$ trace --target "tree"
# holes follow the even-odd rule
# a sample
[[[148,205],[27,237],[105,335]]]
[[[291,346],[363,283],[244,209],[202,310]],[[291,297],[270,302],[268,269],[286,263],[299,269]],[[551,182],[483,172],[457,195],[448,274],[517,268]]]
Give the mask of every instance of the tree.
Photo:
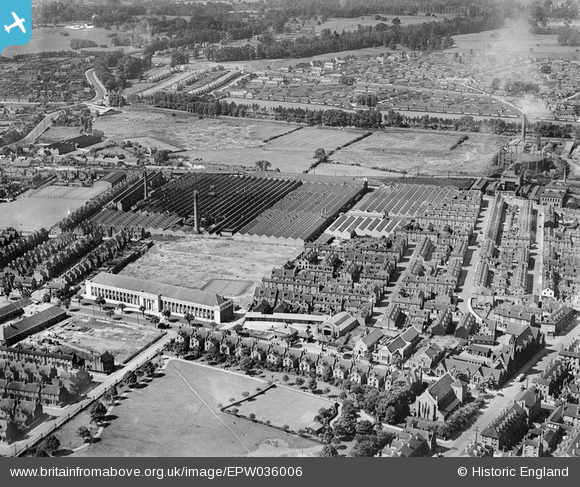
[[[287,382],[289,381],[289,376],[285,374],[282,377],[282,381],[286,383]]]
[[[101,311],[106,304],[106,300],[101,296],[98,296],[95,300],[95,304],[96,304],[100,307]]]
[[[51,297],[50,293],[45,293],[43,296],[43,302],[46,303],[50,303],[51,299]]]
[[[325,445],[322,449],[318,454],[319,457],[338,457],[338,452],[336,448],[334,446],[330,445]]]
[[[317,382],[315,378],[312,378],[309,380],[308,387],[312,392],[316,391],[318,386]]]
[[[88,443],[92,437],[92,434],[90,429],[86,426],[80,426],[77,430],[77,435],[83,439],[85,443]]]
[[[356,419],[348,417],[342,417],[334,423],[334,430],[335,436],[341,440],[349,440],[353,438],[356,433]]]
[[[191,320],[192,322],[195,318],[196,317],[192,314],[188,312],[189,313],[185,313],[184,318],[187,321],[188,325],[191,325]]]
[[[365,438],[357,442],[351,451],[349,456],[354,457],[374,457],[377,453],[379,449],[379,443],[376,437],[365,437]]]
[[[121,303],[117,306],[118,308],[121,312],[123,314],[126,307],[127,306],[123,303]]]
[[[105,414],[106,416],[107,411],[106,407],[100,401],[96,401],[91,407],[90,411],[91,421],[100,422],[102,419]]]
[[[117,394],[117,390],[114,384],[111,388],[107,389],[103,396],[103,400],[104,398],[109,404],[113,404],[115,401]]]
[[[305,381],[302,377],[298,377],[296,380],[296,384],[299,386],[302,386],[303,385]]]
[[[372,422],[368,420],[361,420],[363,421],[359,421],[356,425],[356,433],[359,435],[371,435],[374,431],[374,426]]]
[[[188,64],[189,62],[189,58],[187,54],[186,53],[175,50],[171,52],[171,66],[173,67],[177,65],[184,64]]]
[[[327,153],[326,155],[325,149],[321,148],[319,148],[315,150],[314,154],[313,159],[315,159],[320,163],[321,163],[325,162],[328,158]]]
[[[242,357],[239,363],[239,367],[244,371],[246,372],[250,372],[253,368],[254,367],[254,363],[253,359],[249,356],[244,356],[246,357]]]
[[[167,162],[169,161],[169,156],[170,152],[168,150],[162,149],[164,150],[157,150],[153,156],[154,162],[157,165],[162,165]]]
[[[106,311],[106,315],[109,319],[113,319],[112,318],[114,314],[113,310],[109,309]]]
[[[271,168],[272,164],[269,161],[265,160],[260,160],[255,163],[257,169],[261,171],[267,171]]]
[[[50,434],[41,441],[37,447],[37,451],[43,451],[49,454],[51,454],[58,450],[60,446],[60,441],[54,434]]]
[[[137,382],[137,376],[134,371],[129,371],[127,375],[125,377],[125,382],[129,387],[134,386]]]
[[[150,320],[152,324],[156,327],[158,326],[160,322],[160,318],[157,316],[152,316]]]
[[[139,308],[140,312],[141,310],[142,316],[144,316],[145,312],[146,309],[144,305],[141,305]]]
[[[171,316],[171,311],[168,309],[164,309],[162,312],[162,316],[164,317],[166,322],[168,322]]]
[[[250,394],[249,393],[248,391],[243,391],[242,393],[242,397],[244,398],[248,398]]]

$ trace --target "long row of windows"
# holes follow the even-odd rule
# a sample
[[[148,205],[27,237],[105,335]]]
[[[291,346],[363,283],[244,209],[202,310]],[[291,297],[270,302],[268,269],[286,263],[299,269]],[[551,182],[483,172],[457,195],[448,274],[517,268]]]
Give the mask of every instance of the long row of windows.
[[[185,315],[186,313],[191,314],[199,318],[209,320],[214,320],[215,314],[213,310],[199,306],[187,305],[180,303],[169,301],[162,299],[162,309],[169,309],[173,313]]]
[[[184,315],[188,313],[198,318],[208,320],[215,320],[215,315],[214,310],[199,306],[193,305],[188,305],[174,302],[161,298],[160,309],[157,310],[154,305],[156,300],[143,298],[142,302],[147,310],[151,310],[162,311],[168,308],[172,313]],[[139,294],[130,292],[110,289],[92,285],[92,295],[115,301],[134,305],[139,307],[141,303]]]
[[[130,293],[125,291],[121,291],[104,288],[98,286],[92,285],[92,294],[98,297],[102,297],[105,299],[107,299],[134,305],[139,306],[140,302],[139,295],[135,293]]]

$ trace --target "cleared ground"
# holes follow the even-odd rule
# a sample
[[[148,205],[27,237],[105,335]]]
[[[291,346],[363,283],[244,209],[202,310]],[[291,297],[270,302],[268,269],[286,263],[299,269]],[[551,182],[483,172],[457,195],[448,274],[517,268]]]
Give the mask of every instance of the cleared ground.
[[[473,176],[484,175],[500,145],[501,138],[490,135],[468,133],[469,139],[453,150],[449,150],[464,134],[460,132],[440,132],[425,130],[387,129],[381,131],[334,154],[331,159],[342,164],[361,165],[355,169],[362,172],[362,167],[371,168],[382,168],[406,172],[410,175],[443,175],[448,174]],[[338,175],[352,175],[352,170],[341,173],[341,166],[333,165],[327,169]],[[386,171],[385,176],[390,175]]]
[[[0,228],[12,227],[25,232],[29,232],[43,228],[48,229],[71,212],[85,204],[85,199],[72,199],[46,198],[33,196],[31,197],[20,197],[16,201],[8,203],[0,203]]]
[[[122,271],[123,275],[199,289],[207,282],[218,276],[227,279],[250,281],[252,285],[242,295],[235,297],[234,301],[242,307],[251,302],[255,285],[260,282],[263,276],[271,272],[272,267],[282,265],[299,254],[302,249],[295,247],[217,239],[188,237],[174,241],[156,241],[154,246],[141,258],[128,266]]]
[[[92,353],[101,354],[109,350],[115,357],[115,362],[120,363],[142,347],[149,343],[160,334],[157,330],[143,326],[137,326],[118,322],[102,321],[83,316],[76,316],[66,323],[57,325],[26,340],[32,345],[42,342],[45,338],[51,340],[53,344],[67,352],[80,354],[85,358],[89,358]]]
[[[202,288],[204,291],[211,292],[228,296],[238,296],[244,293],[252,284],[252,282],[246,281],[233,280],[223,279],[213,279],[205,284]]]
[[[203,150],[220,150],[225,149],[253,147],[261,145],[263,140],[275,135],[282,134],[290,130],[285,124],[247,120],[200,118],[196,115],[181,112],[149,108],[129,107],[123,109],[122,113],[117,115],[99,118],[94,124],[94,128],[104,131],[105,136],[117,140],[131,140],[148,136],[157,138],[192,151]]]
[[[201,158],[202,162],[196,164],[208,164],[224,166],[247,166],[254,167],[256,162],[263,159],[269,160],[274,168],[278,168],[282,171],[294,170],[301,172],[308,167],[311,162],[312,154],[297,161],[291,151],[271,153],[269,144],[262,142],[276,135],[281,135],[295,129],[295,125],[281,123],[239,119],[216,119],[208,118],[200,119],[199,116],[181,112],[148,108],[136,108],[130,107],[123,110],[122,114],[100,118],[94,123],[94,127],[104,131],[106,137],[115,140],[135,140],[147,146],[147,138],[153,138],[171,146],[185,149],[185,154],[193,158]]]
[[[247,417],[251,413],[255,414],[258,421],[270,421],[273,426],[282,427],[287,424],[291,430],[296,431],[305,428],[312,423],[320,408],[328,408],[334,405],[332,401],[314,396],[314,395],[283,387],[276,387],[269,390],[264,394],[257,397],[238,406],[239,413]]]
[[[101,441],[78,452],[73,456],[101,456],[112,457],[135,456],[183,456],[226,457],[247,455],[260,456],[296,456],[305,449],[321,450],[318,443],[290,435],[270,427],[252,422],[219,412],[218,404],[227,402],[231,396],[240,398],[243,391],[254,391],[258,386],[265,387],[265,382],[192,363],[170,361],[165,371],[165,376],[153,379],[146,387],[133,390],[111,413],[117,417],[103,432]]]

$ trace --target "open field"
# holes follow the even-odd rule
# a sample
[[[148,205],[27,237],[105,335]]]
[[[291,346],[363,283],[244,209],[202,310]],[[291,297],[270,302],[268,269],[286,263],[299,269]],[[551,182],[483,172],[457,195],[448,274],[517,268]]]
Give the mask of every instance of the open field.
[[[226,279],[213,279],[202,287],[202,290],[209,292],[220,294],[228,296],[238,296],[243,294],[253,283],[249,281],[232,280]]]
[[[256,419],[263,422],[270,421],[273,426],[282,427],[287,424],[291,430],[296,431],[304,428],[312,423],[320,408],[328,408],[332,406],[333,402],[329,400],[317,397],[309,393],[303,393],[299,391],[284,387],[276,387],[238,406],[237,406],[241,415],[247,416],[252,413],[256,415]]]
[[[101,51],[105,52],[113,50],[122,50],[131,52],[137,50],[133,47],[127,46],[122,46],[112,47],[112,40],[106,36],[115,31],[101,28],[74,30],[66,29],[63,27],[35,27],[32,31],[32,36],[31,40],[28,44],[21,46],[11,46],[6,48],[2,51],[2,55],[6,57],[11,57],[20,54],[32,54],[41,52],[56,51],[65,51],[72,50],[70,47],[70,40],[75,39],[92,40],[99,45],[106,44],[108,49],[99,48],[99,47],[83,49],[93,51]],[[59,32],[67,32],[69,36],[62,36]]]
[[[252,391],[259,387],[264,387],[266,382],[191,363],[170,361],[165,370],[165,376],[153,379],[146,387],[133,390],[111,413],[118,417],[104,430],[100,441],[74,454],[74,456],[102,456],[111,457],[134,456],[181,456],[226,457],[247,455],[256,456],[295,456],[304,449],[320,451],[321,445],[310,440],[300,438],[269,427],[219,412],[218,403],[227,403],[230,397],[240,398],[243,391]]]
[[[123,109],[123,113],[113,116],[100,118],[95,122],[94,127],[105,132],[105,136],[118,140],[124,140],[146,136],[157,137],[192,151],[199,150],[218,150],[232,148],[256,147],[262,144],[264,139],[287,132],[292,129],[284,124],[249,120],[215,119],[210,118],[200,119],[199,116],[181,112],[148,108],[129,107]]]
[[[263,159],[270,161],[273,167],[279,169],[283,172],[289,172],[300,173],[309,168],[313,161],[314,151],[318,148],[323,148],[327,151],[334,150],[339,146],[362,135],[364,131],[334,129],[326,128],[306,127],[301,130],[296,131],[267,143],[260,151]],[[250,156],[250,151],[243,151],[245,155]]]
[[[576,46],[562,46],[557,43],[557,35],[545,35],[533,34],[529,32],[529,25],[525,22],[518,23],[508,21],[505,28],[485,32],[453,36],[455,43],[453,48],[465,52],[472,51],[476,54],[491,55],[489,54],[500,55],[505,54],[535,57],[567,59],[580,59]]]
[[[37,142],[40,143],[46,143],[48,144],[58,142],[67,139],[79,136],[79,127],[68,127],[52,126],[40,136]]]
[[[149,327],[132,325],[116,321],[112,322],[103,321],[83,316],[77,316],[62,324],[57,325],[28,339],[29,342],[38,342],[45,338],[52,340],[56,345],[70,353],[74,352],[81,355],[85,358],[89,358],[92,353],[101,354],[108,351],[115,355],[115,363],[121,363],[139,349],[149,343],[160,334],[158,330]]]
[[[85,204],[85,199],[68,199],[33,197],[20,197],[15,201],[8,203],[0,203],[0,228],[13,227],[24,232],[30,232],[42,228],[48,229],[63,218],[69,213]]]
[[[425,130],[393,129],[377,132],[367,138],[334,154],[331,159],[342,164],[357,164],[370,168],[378,167],[401,171],[405,170],[410,175],[422,174],[437,175],[447,174],[475,176],[484,174],[499,146],[501,138],[497,136],[469,133],[469,139],[453,150],[448,150],[464,134],[460,132],[438,132]],[[328,168],[340,175],[341,165],[334,165]],[[385,177],[393,173],[384,172]],[[354,167],[362,172],[362,168]]]
[[[194,237],[189,237],[174,241],[156,241],[154,246],[143,256],[135,262],[130,264],[122,271],[123,275],[199,289],[207,282],[218,276],[222,278],[249,281],[253,283],[242,296],[233,296],[236,303],[245,306],[251,302],[255,285],[260,282],[263,276],[271,272],[272,267],[282,265],[299,254],[301,249],[297,247],[283,246],[250,242],[242,242],[224,239],[214,239]]]
[[[316,175],[337,176],[360,177],[379,177],[399,176],[399,174],[391,172],[382,171],[363,166],[356,166],[349,164],[336,164],[329,163],[318,165],[311,173]],[[333,156],[331,160],[337,160],[339,152],[337,155]]]
[[[333,18],[328,20],[320,25],[316,22],[312,20],[306,22],[302,30],[315,28],[316,33],[320,33],[323,29],[328,29],[339,32],[346,31],[353,31],[357,30],[359,25],[365,27],[370,26],[374,26],[380,23],[385,23],[390,26],[393,19],[397,17],[401,20],[401,26],[414,25],[426,22],[442,21],[447,17],[444,15],[429,16],[423,15],[409,16],[396,16],[392,15],[386,16],[387,20],[379,21],[375,20],[373,15],[352,18]]]
[[[337,129],[314,127],[306,127],[301,130],[293,132],[289,134],[269,142],[267,146],[269,150],[288,150],[288,149],[311,152],[311,159],[316,148],[324,148],[326,151],[333,150],[338,146],[363,135],[363,131]]]
[[[149,136],[147,137],[137,137],[130,139],[133,141],[138,143],[144,147],[149,148],[155,148],[159,150],[167,150],[171,152],[178,152],[183,150],[183,147],[171,144],[163,140],[153,137]]]
[[[191,151],[190,155],[200,158],[202,162],[196,162],[195,164],[206,165],[233,166],[255,167],[255,162],[262,160],[268,160],[272,165],[271,169],[278,169],[282,172],[297,173],[301,173],[309,168],[313,161],[312,157],[314,152],[299,151],[297,148],[284,150],[280,150],[272,149],[268,146],[261,147],[238,149],[233,148],[229,149],[206,151]]]

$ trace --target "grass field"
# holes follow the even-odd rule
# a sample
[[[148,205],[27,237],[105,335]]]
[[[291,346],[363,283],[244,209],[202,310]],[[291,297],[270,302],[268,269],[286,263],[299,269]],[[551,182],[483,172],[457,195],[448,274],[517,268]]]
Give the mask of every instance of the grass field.
[[[307,21],[302,29],[310,29],[314,28],[316,33],[320,33],[323,29],[328,29],[339,32],[346,31],[352,31],[357,30],[360,24],[364,27],[377,25],[379,23],[385,23],[390,26],[392,21],[396,16],[391,15],[386,17],[387,21],[376,21],[373,15],[354,18],[333,18],[328,20],[320,25],[313,20]],[[397,16],[401,22],[401,26],[414,25],[426,22],[441,21],[446,17],[443,15],[431,16],[419,15],[414,16]]]
[[[271,272],[272,267],[282,265],[299,254],[301,249],[297,247],[283,246],[236,241],[224,239],[211,239],[190,237],[174,241],[157,241],[153,247],[137,261],[128,265],[122,272],[122,274],[138,278],[160,281],[166,283],[199,289],[217,276],[224,279],[249,281],[253,284],[241,296],[233,296],[236,303],[245,306],[251,302],[254,290],[254,285],[260,282],[263,276]]]
[[[8,203],[0,203],[0,228],[12,227],[25,232],[30,232],[42,228],[48,229],[63,218],[69,213],[85,204],[85,199],[69,199],[47,198],[33,196],[31,197],[20,197],[16,201]]]
[[[159,335],[159,331],[142,326],[138,326],[117,322],[102,321],[83,316],[78,316],[64,324],[60,324],[53,327],[28,339],[32,343],[47,337],[57,342],[62,347],[76,353],[81,354],[87,358],[93,353],[101,354],[109,350],[115,357],[116,363],[120,363],[142,347],[150,342]]]
[[[284,172],[292,172],[299,173],[309,168],[313,161],[313,157],[314,153],[317,148],[323,148],[328,152],[333,150],[351,140],[362,135],[363,131],[306,127],[301,130],[293,132],[289,134],[271,141],[262,148],[263,158],[271,162],[274,168],[278,168]]]
[[[2,51],[2,56],[11,57],[18,54],[30,54],[51,51],[64,51],[71,50],[69,42],[73,39],[83,39],[92,40],[99,45],[106,44],[109,49],[95,48],[84,49],[86,50],[106,52],[112,50],[136,51],[134,47],[112,46],[111,39],[106,36],[114,31],[101,28],[74,30],[66,29],[63,27],[35,27],[32,31],[32,36],[31,40],[28,44],[21,46],[12,46],[8,47]],[[58,33],[67,32],[69,36],[63,36]]]
[[[331,159],[342,164],[360,164],[361,168],[354,166],[357,171],[363,171],[363,167],[370,168],[377,167],[400,171],[405,170],[411,175],[417,174],[440,175],[448,174],[474,176],[484,174],[499,146],[501,138],[496,136],[481,134],[469,134],[469,139],[453,150],[449,149],[463,134],[459,132],[438,132],[425,130],[387,129],[383,132],[376,132],[371,136],[334,154]],[[327,168],[340,176],[341,165],[332,165]],[[352,175],[351,170],[345,171],[344,175]],[[385,176],[392,174],[387,172]]]
[[[455,49],[466,52],[473,50],[474,53],[501,55],[506,54],[536,57],[542,57],[580,59],[580,55],[575,46],[562,46],[557,43],[557,35],[545,35],[533,34],[529,32],[529,24],[524,21],[519,22],[507,21],[506,27],[492,31],[470,34],[453,36]]]
[[[170,361],[165,371],[165,376],[153,379],[146,387],[133,390],[111,413],[118,417],[104,430],[100,441],[74,454],[74,456],[99,456],[114,457],[137,456],[182,456],[225,457],[249,455],[256,456],[295,456],[300,452],[319,451],[321,446],[317,443],[291,435],[269,427],[219,412],[218,403],[227,403],[230,397],[240,398],[243,391],[253,391],[258,387],[265,387],[265,382],[192,363]]]
[[[284,387],[276,387],[257,397],[238,406],[239,412],[242,415],[247,416],[252,413],[256,415],[256,419],[263,422],[269,421],[273,426],[282,427],[287,424],[293,432],[304,428],[312,423],[320,408],[328,408],[333,405],[333,401],[317,397],[309,393],[305,393]]]
[[[67,139],[79,136],[79,127],[61,127],[51,126],[47,131],[42,134],[38,140],[38,143],[46,143],[48,144],[58,142]]]

